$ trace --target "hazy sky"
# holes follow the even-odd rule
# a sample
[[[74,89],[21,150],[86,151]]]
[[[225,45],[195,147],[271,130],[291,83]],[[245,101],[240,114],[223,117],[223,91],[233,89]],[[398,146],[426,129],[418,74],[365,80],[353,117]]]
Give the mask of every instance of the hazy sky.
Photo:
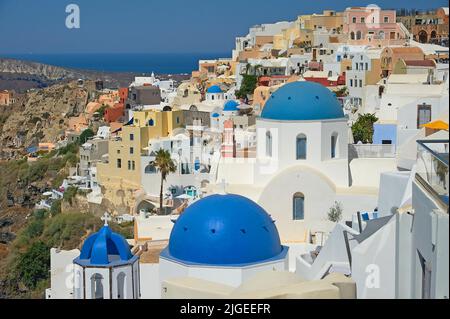
[[[234,38],[239,35],[245,35],[249,27],[256,24],[295,19],[297,15],[318,12],[324,9],[332,9],[341,10],[348,6],[367,5],[372,1],[353,0],[184,0],[23,0],[0,0],[0,53],[55,53],[154,52],[229,52],[234,45]],[[449,5],[447,0],[379,0],[374,2],[383,8],[432,8]],[[80,7],[80,29],[68,29],[65,25],[66,16],[65,7],[72,2]]]

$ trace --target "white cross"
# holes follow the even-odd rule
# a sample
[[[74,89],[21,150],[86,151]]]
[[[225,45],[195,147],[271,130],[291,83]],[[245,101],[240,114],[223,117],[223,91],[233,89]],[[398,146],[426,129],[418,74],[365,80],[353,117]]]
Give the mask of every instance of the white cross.
[[[109,212],[105,212],[103,216],[102,215],[101,220],[105,221],[104,222],[104,226],[108,226],[108,221],[112,220],[111,219],[111,218],[108,213]]]

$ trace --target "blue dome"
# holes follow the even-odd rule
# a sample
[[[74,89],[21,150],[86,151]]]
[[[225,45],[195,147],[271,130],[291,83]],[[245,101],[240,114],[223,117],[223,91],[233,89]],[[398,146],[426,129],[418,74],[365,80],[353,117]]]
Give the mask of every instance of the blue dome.
[[[223,111],[228,111],[232,112],[234,111],[238,111],[237,105],[238,107],[239,105],[239,103],[233,100],[228,100],[224,105]]]
[[[98,232],[91,235],[86,239],[81,250],[80,256],[76,260],[81,263],[89,265],[106,265],[117,262],[126,262],[133,258],[129,245],[124,237],[112,231],[109,226],[105,225]]]
[[[298,81],[286,84],[274,92],[272,94],[267,101],[261,114],[261,118],[276,120],[319,120],[343,118],[344,114],[341,105],[331,91],[322,85],[317,83],[305,81]]]
[[[209,93],[223,93],[223,92],[219,86],[217,85],[213,85],[209,87],[206,92]]]
[[[233,194],[221,195],[216,194],[204,198],[189,206],[176,222],[171,233],[168,247],[162,252],[160,256],[186,263],[213,265],[240,265],[260,262],[284,257],[288,249],[281,245],[279,235],[273,220],[258,204],[242,196]]]

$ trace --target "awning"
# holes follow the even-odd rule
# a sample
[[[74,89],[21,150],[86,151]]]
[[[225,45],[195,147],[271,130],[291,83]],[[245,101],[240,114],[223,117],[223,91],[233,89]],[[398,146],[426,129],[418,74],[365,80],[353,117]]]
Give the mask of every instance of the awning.
[[[422,125],[422,127],[438,130],[449,130],[449,124],[441,120],[436,120]]]

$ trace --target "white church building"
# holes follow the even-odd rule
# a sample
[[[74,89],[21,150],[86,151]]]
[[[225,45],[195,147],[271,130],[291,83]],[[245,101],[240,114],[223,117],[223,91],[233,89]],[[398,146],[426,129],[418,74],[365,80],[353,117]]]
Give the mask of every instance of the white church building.
[[[243,159],[239,158],[221,158],[217,179],[218,184],[225,181],[229,192],[243,195],[254,200],[260,205],[276,220],[282,241],[291,242],[303,242],[308,240],[308,235],[318,231],[329,231],[330,224],[327,220],[327,212],[337,201],[343,205],[345,219],[358,211],[373,211],[376,207],[380,172],[386,171],[396,171],[395,158],[363,158],[349,159],[348,148],[351,133],[341,106],[332,92],[320,84],[304,81],[286,84],[273,93],[265,105],[260,117],[256,119],[257,149],[256,158]]]

